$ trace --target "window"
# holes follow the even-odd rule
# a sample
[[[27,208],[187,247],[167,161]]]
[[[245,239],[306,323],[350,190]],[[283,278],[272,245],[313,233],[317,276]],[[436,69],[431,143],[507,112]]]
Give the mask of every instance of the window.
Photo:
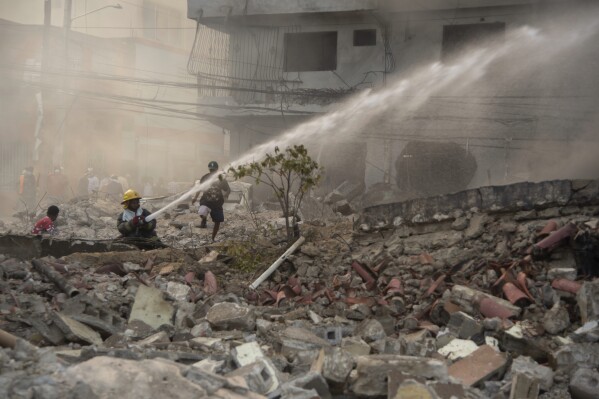
[[[285,60],[284,71],[289,72],[316,71],[326,71],[335,70],[337,66],[337,31],[331,31],[329,32],[289,33],[285,33]]]
[[[181,22],[184,18],[182,14],[176,10],[158,5],[150,1],[144,1],[143,12],[143,22],[144,30],[143,34],[145,38],[157,41],[177,47],[183,46],[181,32]]]
[[[447,25],[443,27],[442,56],[442,61],[450,61],[461,54],[470,47],[492,40],[504,39],[505,23],[498,22],[496,23],[486,23],[455,25]]]
[[[353,30],[353,46],[376,46],[376,29],[366,29],[362,30]]]

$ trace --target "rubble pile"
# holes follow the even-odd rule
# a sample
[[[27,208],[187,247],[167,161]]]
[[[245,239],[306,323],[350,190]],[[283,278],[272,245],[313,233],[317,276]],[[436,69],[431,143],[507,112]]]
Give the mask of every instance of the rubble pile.
[[[449,203],[459,196],[480,205],[442,212],[416,206],[418,202],[391,205],[344,218],[303,220],[302,232],[306,241],[254,290],[247,288],[270,264],[252,272],[240,271],[225,250],[230,235],[253,236],[252,224],[229,230],[224,241],[195,248],[97,253],[77,253],[56,259],[50,257],[22,260],[0,255],[0,345],[0,397],[14,398],[203,397],[226,398],[346,398],[369,397],[416,398],[595,398],[599,383],[599,254],[599,188],[572,181],[569,193],[562,182],[535,188],[539,198],[510,195],[490,205],[470,193],[446,196]],[[275,211],[258,213],[264,222],[279,216]],[[190,219],[181,226],[197,222],[187,212],[173,218]],[[389,210],[402,209],[403,218]],[[437,208],[447,206],[437,197]]]

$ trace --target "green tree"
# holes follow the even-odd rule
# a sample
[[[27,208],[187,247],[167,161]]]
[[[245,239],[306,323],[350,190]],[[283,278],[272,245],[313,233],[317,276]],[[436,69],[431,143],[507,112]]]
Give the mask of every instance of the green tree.
[[[254,178],[257,184],[263,183],[271,187],[282,209],[285,216],[287,239],[289,243],[294,237],[294,228],[298,220],[298,211],[304,196],[311,188],[317,186],[322,176],[323,169],[309,156],[306,148],[302,145],[295,145],[282,151],[276,146],[273,154],[267,153],[262,161],[256,161],[230,168],[229,172],[237,179],[248,177]],[[290,224],[289,219],[290,215],[292,219]]]

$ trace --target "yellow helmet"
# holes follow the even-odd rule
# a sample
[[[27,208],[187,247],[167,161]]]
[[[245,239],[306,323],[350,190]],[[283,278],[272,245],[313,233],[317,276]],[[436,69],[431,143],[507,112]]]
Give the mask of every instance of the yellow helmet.
[[[135,190],[129,189],[124,193],[123,200],[121,203],[121,204],[125,204],[127,202],[131,200],[137,199],[141,199],[142,198]]]

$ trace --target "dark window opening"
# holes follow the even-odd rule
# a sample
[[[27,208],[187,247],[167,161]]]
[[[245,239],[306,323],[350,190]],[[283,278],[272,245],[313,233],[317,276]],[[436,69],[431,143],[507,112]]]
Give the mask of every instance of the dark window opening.
[[[337,31],[331,32],[289,33],[285,34],[285,60],[284,71],[289,72],[318,71],[328,71],[337,69]]]
[[[489,43],[496,40],[504,40],[505,32],[505,23],[499,22],[495,23],[484,23],[457,25],[447,25],[443,27],[443,32],[442,53],[441,57],[443,62],[451,61],[472,47]]]
[[[353,46],[376,46],[376,29],[366,29],[362,30],[353,30]]]

